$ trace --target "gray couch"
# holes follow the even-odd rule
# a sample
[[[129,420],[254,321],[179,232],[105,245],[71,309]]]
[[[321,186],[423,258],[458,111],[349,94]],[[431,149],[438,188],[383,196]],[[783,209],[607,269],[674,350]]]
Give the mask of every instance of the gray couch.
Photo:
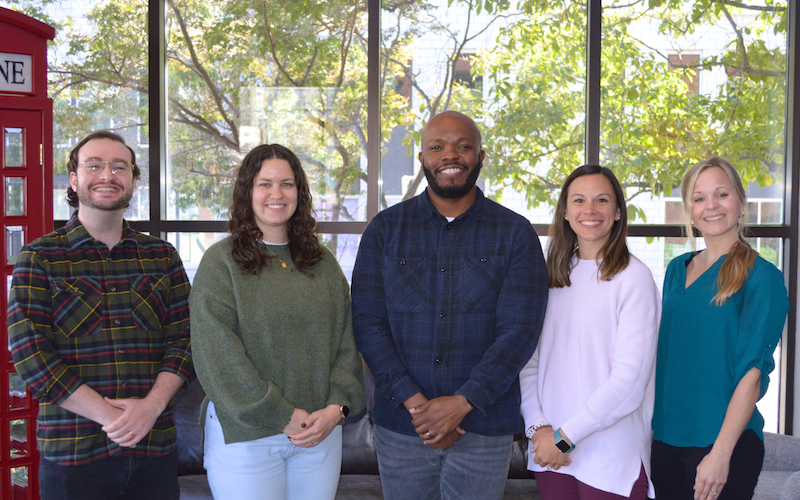
[[[343,461],[337,500],[383,500],[373,440],[372,425],[365,411],[346,419],[343,431]],[[181,500],[212,500],[202,463],[203,455],[200,445],[199,409],[205,394],[196,380],[187,389],[180,392],[175,399],[174,414],[178,430],[178,453]],[[800,500],[800,438],[769,433],[765,433],[765,458],[755,495],[753,500]],[[512,463],[503,500],[538,500],[539,496],[532,473],[526,470],[526,439],[518,435],[513,445]],[[371,395],[371,386],[366,392]]]
[[[800,438],[796,437],[769,433],[765,433],[765,458],[753,500],[800,500]]]

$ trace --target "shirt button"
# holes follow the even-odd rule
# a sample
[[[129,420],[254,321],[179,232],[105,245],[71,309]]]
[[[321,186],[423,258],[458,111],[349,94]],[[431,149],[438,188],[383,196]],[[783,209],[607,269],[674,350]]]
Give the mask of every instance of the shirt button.
[[[446,266],[442,266],[441,268],[441,272],[446,272]]]
[[[451,231],[451,225],[449,222],[447,225],[446,223],[445,229],[449,231],[450,229]]]
[[[124,350],[123,349],[119,349],[121,350],[118,350],[119,355],[120,354],[124,354]]]
[[[438,364],[442,364],[442,359],[438,357],[435,360],[436,363]]]
[[[393,397],[392,397],[389,399],[393,402],[395,402],[395,398]]]
[[[486,263],[487,261],[488,260],[484,257],[482,257],[481,259],[480,257],[480,262],[482,263]]]
[[[406,261],[405,259],[401,259],[399,263],[401,265],[406,265]]]
[[[442,311],[440,313],[440,317],[442,317],[442,318],[446,316],[446,312]]]
[[[126,387],[127,386],[127,382],[123,382],[121,385],[122,387]]]
[[[109,289],[113,292],[117,291],[116,290],[116,287],[112,287]]]
[[[121,321],[120,323],[120,320],[116,319],[117,320],[114,320],[115,325],[120,325]]]

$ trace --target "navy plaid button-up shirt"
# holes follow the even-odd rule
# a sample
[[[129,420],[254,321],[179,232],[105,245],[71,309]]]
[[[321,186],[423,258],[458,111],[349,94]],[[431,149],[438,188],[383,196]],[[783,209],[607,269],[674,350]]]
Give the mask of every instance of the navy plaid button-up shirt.
[[[476,408],[461,422],[464,430],[484,435],[501,435],[522,432],[518,373],[532,355],[538,343],[548,298],[548,280],[539,240],[530,223],[521,216],[489,200],[479,190],[474,204],[451,223],[436,211],[427,192],[379,213],[363,233],[352,281],[354,337],[375,379],[375,398],[370,413],[375,423],[396,432],[415,435],[410,415],[401,403],[419,391],[429,398],[461,394]]]
[[[161,371],[173,373],[190,382],[194,377],[190,351],[188,300],[189,283],[181,261],[175,249],[167,242],[132,230],[125,221],[121,241],[112,249],[92,238],[78,220],[76,212],[66,226],[23,247],[14,269],[8,309],[9,342],[16,369],[40,403],[37,430],[39,450],[48,460],[65,465],[77,465],[120,453],[148,456],[166,454],[174,449],[176,435],[171,403],[158,419],[150,433],[134,449],[122,448],[106,437],[99,424],[57,406],[85,383],[102,395],[113,399],[146,397]]]

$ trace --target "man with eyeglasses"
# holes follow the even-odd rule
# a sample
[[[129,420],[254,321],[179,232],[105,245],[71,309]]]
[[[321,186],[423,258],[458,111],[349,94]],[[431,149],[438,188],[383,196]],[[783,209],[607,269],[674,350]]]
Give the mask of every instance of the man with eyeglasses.
[[[41,499],[178,499],[176,432],[170,401],[179,389],[194,378],[190,349],[188,301],[189,283],[180,258],[172,244],[132,230],[122,216],[133,195],[140,173],[133,150],[115,132],[99,131],[88,135],[70,152],[68,202],[78,209],[64,227],[25,246],[17,257],[8,307],[9,344],[17,371],[40,404],[37,425],[38,448],[41,455],[39,476]]]

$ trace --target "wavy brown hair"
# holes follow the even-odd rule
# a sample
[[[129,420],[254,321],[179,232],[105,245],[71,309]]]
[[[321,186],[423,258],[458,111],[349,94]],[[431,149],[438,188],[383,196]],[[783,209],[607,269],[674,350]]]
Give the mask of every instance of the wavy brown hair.
[[[740,217],[737,228],[737,240],[729,250],[725,261],[722,265],[717,280],[718,291],[712,299],[718,306],[723,305],[726,300],[741,289],[758,254],[745,239],[744,234],[746,228],[743,218]],[[719,167],[726,173],[734,189],[741,206],[742,214],[746,207],[746,193],[739,175],[735,168],[730,162],[720,157],[715,156],[699,162],[689,168],[684,175],[681,184],[681,196],[683,201],[685,218],[685,230],[693,249],[696,243],[691,220],[692,197],[697,179],[702,172],[710,168]]]
[[[587,175],[602,175],[608,180],[612,187],[620,215],[620,220],[614,220],[608,239],[598,252],[598,260],[602,258],[602,262],[599,263],[600,277],[603,281],[609,281],[618,273],[625,269],[630,261],[630,253],[626,244],[627,228],[627,210],[623,191],[616,177],[610,169],[593,163],[576,168],[564,181],[556,207],[553,222],[550,227],[547,257],[546,263],[550,288],[558,288],[571,286],[570,276],[573,257],[578,249],[577,236],[565,218],[569,187],[577,178]]]
[[[131,158],[133,179],[138,179],[140,176],[140,169],[136,162],[136,156],[134,151],[131,147],[127,145],[122,137],[116,133],[108,130],[100,130],[91,133],[85,137],[71,150],[68,161],[67,168],[69,173],[76,173],[79,164],[78,159],[80,149],[91,140],[100,139],[109,139],[120,143],[126,147],[131,154]],[[77,194],[69,185],[66,190],[66,195],[69,205],[76,208],[80,205]]]
[[[237,171],[228,226],[233,244],[232,255],[245,274],[258,275],[264,266],[271,267],[273,256],[269,254],[261,240],[263,235],[256,222],[252,206],[252,195],[254,180],[261,170],[264,161],[272,159],[281,159],[288,162],[294,174],[298,194],[297,207],[287,224],[289,241],[288,246],[292,260],[296,268],[305,274],[313,276],[311,270],[315,263],[322,259],[322,247],[316,232],[316,221],[313,216],[312,199],[308,181],[299,159],[290,149],[278,144],[258,145],[246,155]]]

